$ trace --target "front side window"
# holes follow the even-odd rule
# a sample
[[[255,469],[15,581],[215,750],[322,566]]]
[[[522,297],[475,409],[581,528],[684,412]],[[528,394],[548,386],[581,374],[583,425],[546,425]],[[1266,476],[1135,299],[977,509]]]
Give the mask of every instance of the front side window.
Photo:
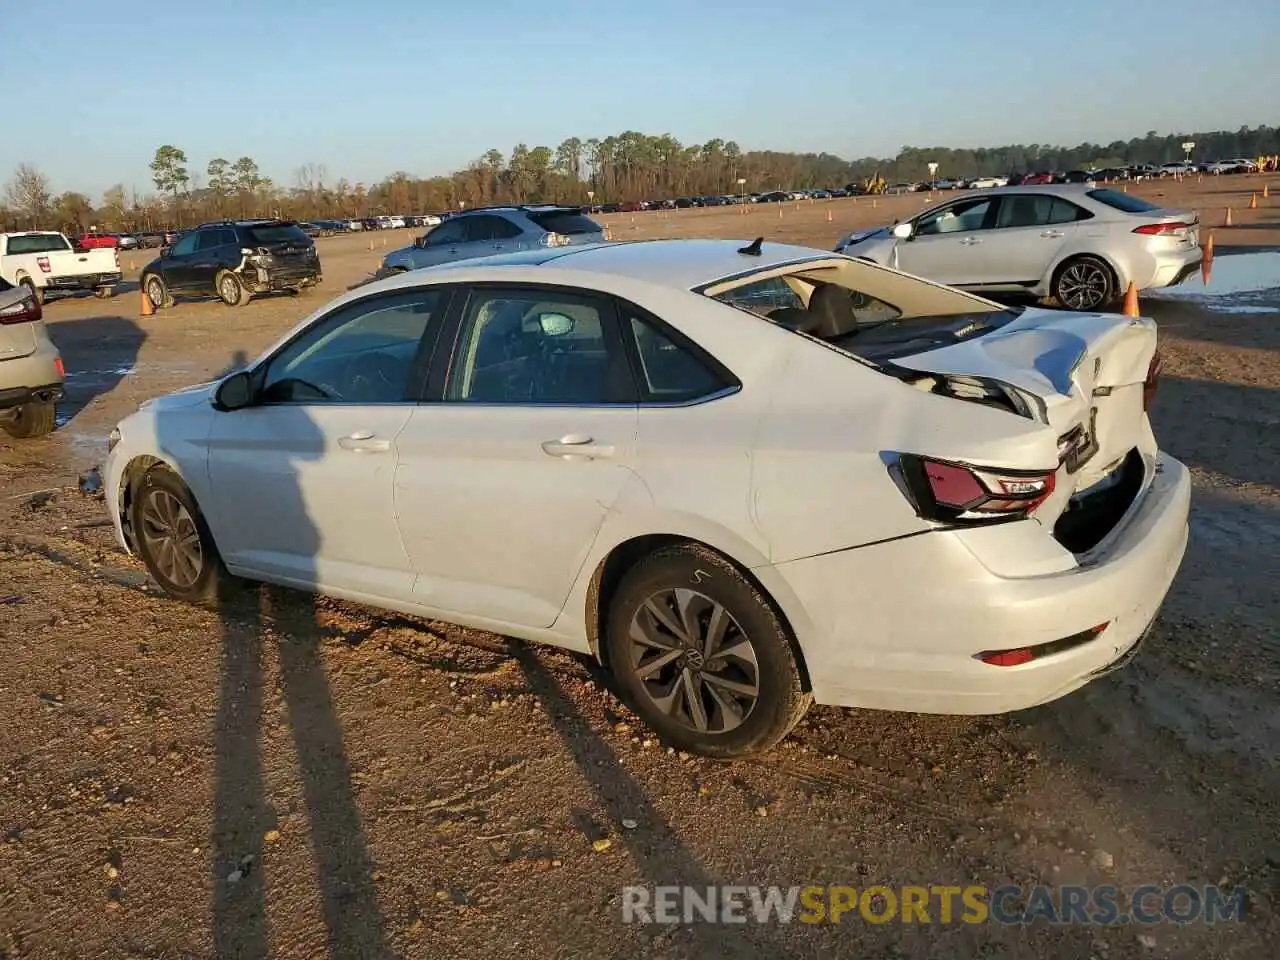
[[[11,255],[54,252],[63,251],[70,249],[68,241],[58,234],[33,234],[8,237],[7,253]]]
[[[174,243],[170,250],[171,256],[185,256],[194,253],[201,235],[197,233],[190,233],[183,236]]]
[[[924,236],[963,232],[970,232],[991,228],[996,201],[992,198],[981,198],[961,201],[923,216],[917,223],[915,235]]]
[[[473,291],[463,314],[444,397],[446,401],[500,404],[541,403],[596,405],[627,402],[633,392],[626,360],[616,337],[608,336],[607,324],[613,322],[601,300],[560,291],[486,288]]]
[[[467,235],[466,218],[448,220],[428,233],[425,238],[425,244],[432,246],[440,246],[465,242]]]
[[[421,343],[434,319],[441,319],[447,292],[439,288],[351,303],[319,321],[270,359],[263,384],[263,401],[270,403],[399,403],[409,400],[410,382]]]

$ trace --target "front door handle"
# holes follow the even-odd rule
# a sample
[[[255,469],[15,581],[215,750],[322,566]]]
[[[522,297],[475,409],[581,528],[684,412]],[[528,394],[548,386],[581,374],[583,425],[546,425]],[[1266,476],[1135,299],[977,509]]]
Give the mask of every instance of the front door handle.
[[[377,440],[374,431],[361,430],[340,438],[337,442],[339,447],[352,452],[363,453],[382,453],[390,450],[390,440]]]
[[[542,450],[549,455],[566,459],[594,459],[611,457],[614,453],[614,446],[596,444],[591,436],[583,434],[568,434],[556,440],[548,440],[541,444]]]
[[[980,238],[970,236],[961,239],[959,242],[964,245],[972,245],[979,244],[984,241]]]
[[[1042,238],[1057,239],[1064,237],[1065,235],[1062,231],[1051,229],[1042,232],[1040,235]]]

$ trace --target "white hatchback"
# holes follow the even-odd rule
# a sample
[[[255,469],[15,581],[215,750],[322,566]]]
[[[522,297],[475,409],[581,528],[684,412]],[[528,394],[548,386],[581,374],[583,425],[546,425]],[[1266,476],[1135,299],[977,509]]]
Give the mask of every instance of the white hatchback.
[[[268,581],[582,651],[607,664],[627,702],[672,745],[724,758],[762,750],[783,737],[811,703],[964,714],[1012,711],[1061,697],[1128,658],[1154,618],[1184,554],[1190,486],[1187,469],[1158,450],[1146,413],[1158,372],[1155,325],[1145,319],[1012,308],[838,254],[775,244],[672,240],[541,250],[414,272],[361,287],[317,311],[242,372],[152,401],[118,425],[103,473],[116,534],[171,596],[209,602],[234,578]]]

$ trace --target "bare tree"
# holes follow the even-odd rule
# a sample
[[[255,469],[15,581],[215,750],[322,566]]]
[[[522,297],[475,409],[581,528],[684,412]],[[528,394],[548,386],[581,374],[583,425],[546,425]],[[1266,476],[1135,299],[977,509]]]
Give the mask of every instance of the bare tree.
[[[5,191],[6,203],[20,219],[29,223],[32,228],[37,227],[42,219],[47,216],[51,201],[51,196],[48,178],[31,164],[21,163],[15,170],[12,178],[6,186]]]

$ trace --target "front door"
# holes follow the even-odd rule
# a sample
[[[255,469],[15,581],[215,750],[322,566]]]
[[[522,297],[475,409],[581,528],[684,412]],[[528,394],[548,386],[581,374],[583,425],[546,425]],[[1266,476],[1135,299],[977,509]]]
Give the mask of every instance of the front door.
[[[419,577],[414,594],[419,602],[437,610],[532,627],[549,627],[559,614],[604,521],[628,482],[637,482],[632,471],[637,418],[630,375],[610,300],[575,293],[524,287],[475,287],[459,311],[456,336],[441,343],[454,343],[447,380],[440,371],[441,400],[415,408],[400,437],[394,499],[405,544]]]
[[[197,243],[202,235],[198,232],[191,232],[181,237],[162,255],[161,270],[164,281],[171,291],[183,291],[191,289],[195,285],[194,274],[194,262],[196,258]]]
[[[214,532],[228,566],[300,586],[350,592],[373,598],[408,599],[415,575],[400,538],[393,503],[393,481],[399,453],[398,439],[414,408],[427,344],[439,332],[448,288],[433,288],[357,300],[320,319],[254,371],[261,400],[248,408],[217,414],[210,437],[209,478],[215,505]]]
[[[995,196],[965,197],[923,214],[915,223],[912,238],[898,241],[895,261],[891,259],[890,265],[909,273],[944,284],[962,286],[977,282],[970,278],[982,275],[985,252],[984,246],[995,221],[998,200]]]
[[[466,218],[454,218],[445,221],[423,237],[420,245],[413,250],[411,258],[415,268],[433,266],[459,259],[465,254],[460,250],[467,245],[467,233]]]

